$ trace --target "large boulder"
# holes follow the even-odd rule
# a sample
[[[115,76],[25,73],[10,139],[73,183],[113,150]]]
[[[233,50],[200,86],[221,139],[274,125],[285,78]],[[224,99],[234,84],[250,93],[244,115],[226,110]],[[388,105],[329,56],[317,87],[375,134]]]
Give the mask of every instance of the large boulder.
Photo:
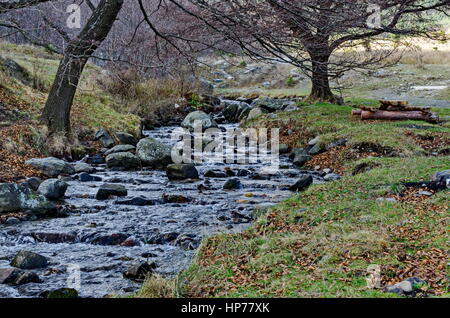
[[[259,107],[254,107],[249,113],[247,117],[247,120],[251,120],[256,118],[268,112],[264,109]]]
[[[40,283],[41,281],[36,273],[25,271],[15,268],[0,268],[0,284],[5,284],[15,286],[31,283]]]
[[[52,157],[47,158],[36,158],[26,161],[26,163],[36,169],[40,170],[45,176],[53,178],[63,174],[70,175],[75,173],[75,170],[73,166],[67,162],[63,160]]]
[[[226,182],[223,187],[224,190],[236,190],[244,188],[239,179],[235,178],[233,179],[231,179]]]
[[[222,103],[224,109],[223,111],[223,115],[228,122],[236,123],[247,117],[251,110],[251,108],[249,104],[241,101],[223,100]]]
[[[178,180],[193,179],[197,179],[199,178],[199,174],[197,170],[193,164],[172,164],[174,165],[169,165],[166,170],[167,177],[171,180]]]
[[[44,214],[50,211],[56,207],[43,196],[35,192],[28,187],[16,184],[4,184],[0,184],[0,213],[5,213],[18,211],[23,210],[28,210],[32,212],[40,214]]]
[[[107,156],[106,159],[107,166],[110,168],[117,167],[122,167],[127,169],[136,168],[140,166],[140,162],[138,157],[137,157],[131,153],[127,152],[121,152],[117,153],[114,153]]]
[[[304,176],[299,179],[294,185],[289,188],[290,191],[297,192],[303,191],[307,189],[312,183],[313,185],[313,177],[310,175],[306,176]]]
[[[83,172],[84,173],[79,174],[78,179],[80,182],[90,182],[94,181],[95,182],[102,181],[102,178],[100,177],[91,175],[87,173]]]
[[[52,200],[58,200],[63,198],[68,187],[68,184],[58,179],[49,179],[44,181],[39,185],[38,192],[46,197],[47,199]]]
[[[146,263],[142,263],[131,266],[128,270],[123,273],[123,277],[131,280],[140,282],[144,281],[147,277],[148,275],[152,274],[157,267],[156,263],[148,263],[144,262]]]
[[[42,182],[42,179],[35,177],[31,177],[26,180],[24,185],[28,186],[28,187],[34,191],[37,191],[39,187]]]
[[[6,58],[0,57],[0,68],[11,76],[17,79],[25,85],[31,86],[33,82],[33,78],[27,70],[15,61],[9,58]]]
[[[295,105],[295,102],[292,101],[287,99],[262,98],[261,98],[260,99],[254,100],[252,104],[251,105],[252,108],[259,107],[268,111],[269,112],[281,111],[285,109],[286,107]]]
[[[155,168],[161,169],[172,163],[171,152],[171,148],[168,146],[152,138],[145,138],[140,140],[138,144],[137,143],[136,153],[142,164],[148,166]]]
[[[445,171],[436,172],[433,176],[432,180],[437,183],[438,183],[438,187],[442,189],[449,188],[450,188],[450,170],[443,170]]]
[[[116,136],[119,141],[122,145],[136,145],[138,141],[134,136],[128,133],[122,132],[116,132]]]
[[[22,250],[17,253],[14,258],[11,262],[10,265],[17,268],[24,269],[33,269],[46,268],[48,264],[47,258],[39,254],[33,252]]]
[[[107,130],[103,128],[100,128],[95,135],[95,140],[99,140],[105,148],[110,148],[115,145],[115,142],[113,138]]]
[[[187,116],[183,121],[181,125],[182,127],[191,130],[189,131],[193,131],[196,129],[201,129],[202,131],[206,130],[210,128],[217,128],[218,126],[214,119],[212,117],[205,113],[201,111],[196,111],[187,115]]]
[[[95,168],[90,165],[89,164],[80,162],[81,163],[77,163],[73,164],[73,166],[76,174],[77,173],[83,173],[83,172],[87,173],[91,173],[95,172]]]
[[[61,288],[53,290],[47,291],[42,292],[39,296],[41,298],[47,298],[52,299],[50,298],[63,299],[70,299],[79,298],[79,296],[77,290],[70,288]]]
[[[123,144],[121,145],[117,145],[105,152],[106,157],[107,156],[114,153],[127,152],[134,152],[136,148],[135,146],[128,144]]]
[[[97,200],[106,200],[110,198],[112,196],[116,196],[120,197],[127,196],[128,193],[126,188],[122,185],[116,184],[103,184],[99,189],[97,192],[96,197]]]

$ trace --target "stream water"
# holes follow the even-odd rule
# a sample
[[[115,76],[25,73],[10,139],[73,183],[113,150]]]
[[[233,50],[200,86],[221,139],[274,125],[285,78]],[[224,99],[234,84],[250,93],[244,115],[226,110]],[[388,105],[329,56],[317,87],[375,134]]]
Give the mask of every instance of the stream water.
[[[135,292],[141,285],[123,277],[123,272],[134,264],[147,261],[157,263],[156,272],[165,275],[174,275],[189,265],[202,238],[221,232],[232,232],[241,231],[250,225],[252,211],[257,207],[273,205],[293,194],[286,189],[304,174],[312,174],[316,183],[324,182],[318,173],[299,170],[291,165],[287,157],[281,156],[281,169],[271,175],[263,173],[264,163],[245,165],[217,163],[198,165],[201,180],[193,182],[170,182],[164,171],[146,170],[132,172],[108,170],[104,165],[96,166],[97,172],[93,174],[102,178],[102,182],[81,182],[76,180],[68,181],[69,187],[66,193],[66,202],[71,208],[67,217],[22,222],[11,226],[0,225],[0,268],[9,266],[9,262],[19,250],[29,250],[49,258],[49,267],[35,271],[43,282],[14,286],[0,285],[0,297],[36,297],[43,291],[66,287],[70,277],[79,271],[81,278],[78,290],[81,297],[103,297],[107,295],[122,295]],[[128,189],[128,199],[139,196],[160,201],[163,195],[181,195],[191,200],[187,203],[170,203],[147,206],[136,206],[117,204],[116,199],[101,201],[95,199],[97,188],[105,182],[122,184]],[[146,132],[146,134],[165,143],[171,143],[170,134],[175,127],[166,127]],[[205,178],[204,173],[211,169],[223,171],[227,167],[239,176],[226,178]],[[244,188],[226,192],[222,187],[229,178],[239,178]],[[166,242],[160,238],[169,238]]]

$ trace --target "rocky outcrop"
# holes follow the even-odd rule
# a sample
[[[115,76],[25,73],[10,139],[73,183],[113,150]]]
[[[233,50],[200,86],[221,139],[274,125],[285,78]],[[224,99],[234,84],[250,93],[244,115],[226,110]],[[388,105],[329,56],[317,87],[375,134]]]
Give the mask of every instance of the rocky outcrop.
[[[196,111],[187,115],[187,116],[183,121],[181,125],[182,127],[191,130],[189,131],[194,131],[195,129],[199,129],[203,131],[204,131],[210,128],[217,128],[218,126],[214,119],[212,117],[205,113],[201,111]]]
[[[14,212],[23,210],[30,211],[37,214],[45,214],[49,212],[56,207],[42,195],[38,194],[28,187],[16,184],[0,184],[0,213]]]
[[[137,155],[143,165],[148,166],[159,169],[165,168],[168,165],[172,163],[171,152],[171,148],[168,146],[152,138],[145,138],[141,139],[137,145],[136,152]]]
[[[67,162],[63,160],[51,157],[47,158],[37,158],[26,161],[26,163],[36,169],[41,171],[45,175],[48,177],[54,178],[60,175],[70,175],[75,173],[75,170],[73,166]]]
[[[197,179],[199,178],[199,174],[197,170],[193,164],[172,164],[174,165],[169,165],[166,170],[167,177],[171,180],[178,180],[193,179]]]
[[[117,152],[119,153],[115,153],[109,154],[106,158],[106,163],[109,168],[120,167],[127,169],[129,169],[136,168],[140,166],[140,161],[138,157],[129,152]]]
[[[58,179],[49,179],[44,181],[39,185],[38,192],[46,197],[47,199],[52,200],[58,200],[64,198],[65,193],[68,187],[68,184]]]

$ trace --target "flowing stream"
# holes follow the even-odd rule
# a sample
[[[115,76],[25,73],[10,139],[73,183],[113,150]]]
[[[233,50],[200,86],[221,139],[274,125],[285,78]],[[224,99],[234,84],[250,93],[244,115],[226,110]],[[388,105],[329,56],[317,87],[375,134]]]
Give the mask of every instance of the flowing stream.
[[[123,272],[136,263],[153,262],[157,264],[156,272],[168,276],[174,275],[190,265],[202,238],[221,232],[234,232],[241,231],[250,225],[252,212],[255,208],[273,205],[293,194],[287,190],[301,175],[312,174],[315,182],[324,182],[318,173],[299,170],[291,165],[287,157],[281,155],[281,169],[271,176],[263,172],[264,163],[245,165],[218,163],[197,166],[201,180],[193,182],[170,182],[164,172],[148,169],[133,172],[108,170],[104,165],[96,166],[97,170],[93,175],[103,178],[101,182],[81,182],[76,180],[68,181],[69,187],[66,193],[66,201],[71,210],[67,217],[27,221],[11,226],[0,225],[0,268],[8,267],[11,260],[19,250],[29,250],[49,258],[49,266],[41,270],[33,270],[41,277],[42,283],[31,283],[19,286],[0,285],[0,297],[37,297],[41,292],[68,286],[68,278],[71,282],[79,270],[81,279],[78,291],[81,297],[104,297],[108,295],[123,295],[135,292],[141,285],[123,277]],[[186,203],[165,203],[149,206],[137,206],[116,204],[116,199],[101,201],[94,199],[98,188],[104,182],[122,184],[128,189],[128,198],[141,196],[158,201],[164,195],[181,195],[191,201]],[[149,136],[171,145],[170,134],[175,127],[164,127],[145,133]],[[211,169],[224,172],[226,168],[234,172],[235,177],[205,178],[204,173]],[[229,178],[239,178],[244,188],[225,192],[223,185]]]

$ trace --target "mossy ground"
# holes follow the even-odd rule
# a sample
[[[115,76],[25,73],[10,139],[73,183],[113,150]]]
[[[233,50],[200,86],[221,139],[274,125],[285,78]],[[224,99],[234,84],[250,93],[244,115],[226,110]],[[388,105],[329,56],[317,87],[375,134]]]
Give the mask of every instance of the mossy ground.
[[[436,150],[426,144],[418,144],[415,135],[429,136],[425,139],[440,141],[430,143],[438,148],[449,145],[450,131],[448,124],[434,125],[421,122],[364,122],[350,115],[351,107],[322,104],[311,105],[303,105],[299,111],[281,114],[275,120],[262,117],[248,125],[281,127],[282,138],[296,146],[302,146],[312,137],[320,135],[325,143],[344,137],[349,140],[348,147],[342,151],[349,153],[354,145],[366,143],[393,150],[389,156],[375,152],[365,156],[363,150],[360,156],[344,156],[339,159],[329,158],[327,164],[337,160],[344,177],[339,181],[311,186],[308,190],[281,203],[257,219],[252,227],[240,234],[214,236],[204,241],[194,264],[177,278],[181,284],[177,293],[189,297],[397,297],[377,289],[367,289],[368,268],[373,265],[381,266],[382,286],[398,282],[412,276],[421,277],[428,282],[429,296],[448,296],[447,263],[448,191],[439,192],[430,197],[417,196],[418,189],[405,189],[401,182],[430,180],[434,172],[449,169],[449,155],[431,156],[430,152]],[[373,169],[353,176],[354,168],[364,162]],[[411,125],[421,125],[431,128],[423,130],[406,128]],[[379,201],[381,197],[396,198],[397,202]],[[293,130],[293,138],[284,134],[288,129]]]

